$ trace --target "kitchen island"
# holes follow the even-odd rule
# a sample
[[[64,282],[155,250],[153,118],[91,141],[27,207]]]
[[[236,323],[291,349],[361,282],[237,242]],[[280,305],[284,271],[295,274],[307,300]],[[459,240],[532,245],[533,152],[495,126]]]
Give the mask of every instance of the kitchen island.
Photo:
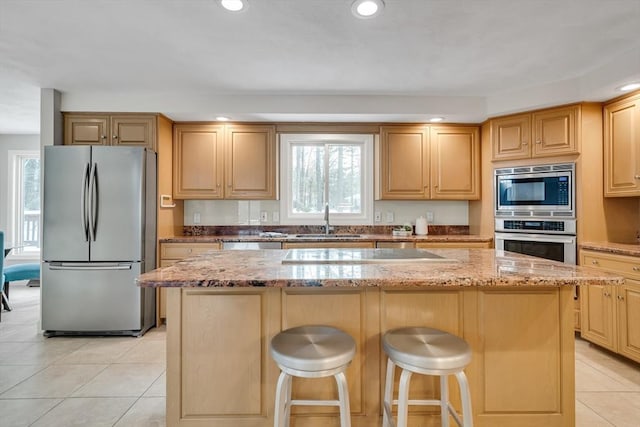
[[[269,356],[269,340],[281,330],[300,325],[318,323],[339,327],[357,340],[356,356],[346,372],[349,387],[353,426],[380,426],[385,359],[380,343],[381,334],[394,327],[423,325],[442,329],[464,338],[473,349],[473,360],[466,370],[470,382],[475,426],[575,426],[574,366],[573,285],[620,285],[623,279],[606,273],[490,249],[430,249],[445,261],[415,261],[315,263],[281,263],[289,251],[214,251],[138,277],[139,286],[168,287],[167,328],[167,426],[265,427],[273,425],[273,406],[278,369]],[[337,408],[294,407],[292,425],[338,426]],[[329,398],[337,393],[330,378],[311,380],[294,379],[294,396],[301,398]],[[416,376],[411,387],[412,398],[427,398],[438,394],[438,384],[433,378]],[[416,408],[410,417],[410,425],[439,426],[438,408]],[[459,408],[459,399],[454,390],[452,400]]]

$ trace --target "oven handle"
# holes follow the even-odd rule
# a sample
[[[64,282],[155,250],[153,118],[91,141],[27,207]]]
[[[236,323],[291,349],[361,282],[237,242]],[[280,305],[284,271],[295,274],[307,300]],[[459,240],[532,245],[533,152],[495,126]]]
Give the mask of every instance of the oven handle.
[[[500,239],[505,240],[514,240],[529,241],[540,242],[563,243],[568,243],[570,244],[575,243],[575,236],[563,236],[540,234],[531,234],[509,233],[500,233],[496,232],[495,235],[496,240]]]

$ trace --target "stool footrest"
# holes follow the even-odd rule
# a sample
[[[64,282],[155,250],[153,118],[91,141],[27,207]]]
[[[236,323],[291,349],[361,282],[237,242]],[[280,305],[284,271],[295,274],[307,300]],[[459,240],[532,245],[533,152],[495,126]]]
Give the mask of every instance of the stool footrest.
[[[340,402],[337,400],[299,400],[295,399],[288,402],[290,405],[313,406],[340,406]]]

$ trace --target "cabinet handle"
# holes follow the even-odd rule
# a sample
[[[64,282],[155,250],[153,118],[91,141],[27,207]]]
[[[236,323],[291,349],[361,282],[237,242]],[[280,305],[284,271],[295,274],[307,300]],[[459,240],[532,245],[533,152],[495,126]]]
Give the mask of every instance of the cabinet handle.
[[[624,300],[624,296],[620,295],[617,296],[618,300],[622,301]]]
[[[188,253],[192,253],[192,249],[190,249],[192,248],[188,249]]]
[[[101,138],[101,139],[105,140],[107,138],[106,135],[102,135]]]
[[[542,142],[542,140],[536,140],[536,144],[541,144]]]
[[[599,263],[598,260],[592,260],[592,263],[593,265],[597,265]]]
[[[636,179],[640,179],[640,175],[634,175],[635,180]]]
[[[112,137],[113,139],[117,139],[119,137],[117,135],[113,135]]]
[[[527,146],[529,144],[526,142],[522,142],[523,147],[524,146]]]
[[[634,270],[632,271],[640,271],[640,267],[636,266],[635,265],[632,269]]]

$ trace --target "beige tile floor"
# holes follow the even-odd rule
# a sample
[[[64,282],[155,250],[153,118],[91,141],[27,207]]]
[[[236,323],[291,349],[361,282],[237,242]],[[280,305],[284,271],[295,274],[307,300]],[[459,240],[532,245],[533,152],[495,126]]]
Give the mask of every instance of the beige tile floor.
[[[153,329],[141,338],[44,338],[38,329],[39,319],[39,288],[29,288],[19,282],[11,285],[12,312],[3,312],[0,324],[0,426],[5,427],[22,426],[143,427],[165,427],[165,331]],[[576,427],[640,427],[640,365],[611,354],[580,339],[576,339]]]

